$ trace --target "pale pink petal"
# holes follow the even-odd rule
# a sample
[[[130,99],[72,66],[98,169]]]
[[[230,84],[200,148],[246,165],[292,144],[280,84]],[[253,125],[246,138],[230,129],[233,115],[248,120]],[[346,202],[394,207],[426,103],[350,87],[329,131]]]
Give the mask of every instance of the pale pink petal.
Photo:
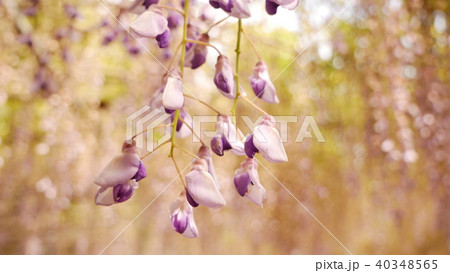
[[[116,185],[126,183],[135,175],[138,170],[140,159],[138,155],[134,153],[126,153],[113,159],[102,171],[97,177],[94,181],[94,183],[102,187],[113,187]]]
[[[163,94],[162,104],[166,109],[175,110],[183,108],[184,102],[183,87],[181,82],[178,78],[170,77],[168,77],[166,85]]]
[[[137,35],[148,38],[154,38],[158,35],[161,34],[168,29],[168,23],[166,19],[161,15],[156,12],[150,10],[143,13],[134,21],[129,26],[131,31]]]
[[[253,134],[253,142],[254,146],[258,149],[261,155],[269,161],[275,163],[283,162],[287,162],[288,158],[280,138],[278,131],[274,128],[264,124],[262,124],[255,127]]]
[[[211,175],[207,171],[198,169],[194,169],[186,175],[186,183],[187,189],[192,198],[199,204],[212,208],[219,208],[226,205],[226,203],[218,189]],[[205,161],[205,165],[207,164]]]
[[[188,214],[188,225],[184,233],[182,234],[186,237],[191,238],[196,238],[200,235],[198,235],[198,230],[194,219],[193,212],[192,212]]]
[[[113,187],[101,187],[97,192],[95,197],[95,201],[96,205],[100,205],[107,206],[113,205],[115,203],[114,198],[113,191]]]

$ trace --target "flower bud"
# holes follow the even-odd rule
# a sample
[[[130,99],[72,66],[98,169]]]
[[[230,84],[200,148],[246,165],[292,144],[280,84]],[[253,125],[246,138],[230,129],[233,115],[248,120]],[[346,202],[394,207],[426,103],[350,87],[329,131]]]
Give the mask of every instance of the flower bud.
[[[215,70],[214,82],[217,87],[224,96],[231,99],[234,99],[236,95],[235,85],[233,72],[231,66],[227,57],[223,55],[220,55],[217,60],[215,67],[216,71]]]
[[[169,29],[168,29],[163,32],[163,33],[156,36],[156,40],[160,48],[165,48],[169,46],[171,38],[171,34]]]
[[[274,86],[270,79],[268,72],[267,66],[264,61],[259,61],[256,65],[253,73],[250,78],[250,82],[253,90],[256,96],[269,103],[279,103],[279,100],[276,94],[276,91]]]

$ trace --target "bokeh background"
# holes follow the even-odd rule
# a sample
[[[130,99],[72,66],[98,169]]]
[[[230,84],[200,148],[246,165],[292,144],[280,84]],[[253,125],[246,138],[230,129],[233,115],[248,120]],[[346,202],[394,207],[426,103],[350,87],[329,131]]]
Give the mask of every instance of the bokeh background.
[[[169,206],[183,188],[177,180],[157,198],[158,194],[176,177],[176,171],[167,156],[169,147],[162,148],[144,160],[149,174],[130,201],[110,207],[96,207],[93,200],[97,187],[91,182],[111,158],[118,154],[125,136],[125,118],[146,104],[158,88],[164,69],[122,29],[96,0],[65,1],[43,0],[26,1],[0,0],[0,247],[0,254],[97,254],[104,250],[103,254],[347,254],[345,249],[263,168],[259,169],[260,178],[268,192],[264,209],[239,196],[233,186],[232,177],[243,158],[228,154],[214,159],[227,207],[217,210],[200,207],[194,210],[200,234],[199,239],[187,239],[173,231],[168,214]],[[273,115],[313,116],[327,142],[321,144],[314,138],[298,143],[294,142],[301,123],[289,123],[289,141],[285,145],[289,158],[289,163],[272,164],[261,158],[263,164],[352,254],[449,254],[450,111],[450,3],[445,0],[356,0],[339,15],[349,1],[304,0],[294,12],[280,9],[277,15],[269,17],[264,12],[263,0],[250,6],[254,17],[244,21],[244,26],[268,65],[271,76],[275,77],[301,52],[301,56],[274,81],[281,103],[271,106],[257,99],[257,104]],[[226,114],[233,104],[217,91],[212,80],[217,53],[209,49],[207,64],[194,71],[187,69],[185,85],[198,96]],[[223,51],[233,63],[237,24],[232,18],[210,32],[211,42]],[[250,98],[254,97],[247,80],[257,60],[247,41],[242,39],[241,81]],[[198,0],[192,15],[202,31],[212,22],[224,17],[226,13],[202,9]],[[158,60],[167,65],[181,34],[179,29],[174,32],[171,50],[160,50],[154,41],[146,41],[145,45]],[[187,101],[187,108],[191,114],[214,114],[194,101]],[[256,118],[258,113],[241,100],[236,113]],[[176,158],[180,167],[188,166],[190,157],[176,151]],[[104,5],[116,16],[120,13],[116,1],[104,1]],[[186,139],[178,142],[194,154],[199,146]],[[133,15],[122,14],[120,19],[125,23],[132,19]],[[238,119],[239,126],[247,134],[248,128]]]

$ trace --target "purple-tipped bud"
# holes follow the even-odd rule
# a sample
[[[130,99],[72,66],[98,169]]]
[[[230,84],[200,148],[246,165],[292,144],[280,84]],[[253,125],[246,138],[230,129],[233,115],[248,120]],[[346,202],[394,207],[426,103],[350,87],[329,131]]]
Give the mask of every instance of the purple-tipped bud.
[[[249,174],[246,172],[243,173],[235,175],[234,180],[234,184],[240,196],[241,195],[243,198],[247,192],[249,184],[251,183],[251,180]]]
[[[132,179],[135,179],[136,181],[137,182],[147,177],[147,172],[145,166],[142,161],[140,161],[137,173],[136,173]]]
[[[160,48],[165,48],[169,46],[171,38],[171,35],[170,30],[167,30],[163,32],[163,33],[156,36],[156,39]]]
[[[275,15],[277,13],[277,9],[279,5],[276,3],[269,0],[266,0],[265,2],[265,6],[266,12],[270,15]]]
[[[183,16],[177,12],[173,11],[171,11],[167,19],[168,23],[168,27],[171,29],[175,29],[176,28],[180,25],[182,24],[183,20]]]
[[[253,158],[254,154],[259,152],[259,151],[255,146],[253,143],[253,134],[249,136],[245,142],[244,149],[246,154],[249,158]]]
[[[224,149],[223,144],[222,137],[220,134],[216,134],[211,140],[211,148],[214,152],[215,153],[219,156],[223,156],[224,154]]]
[[[153,4],[158,4],[159,0],[144,0],[143,4],[142,5],[147,9]]]
[[[216,69],[214,78],[214,82],[217,87],[223,95],[231,99],[235,99],[235,94],[236,92],[233,72],[231,66],[227,57],[223,55],[220,55],[217,60],[215,67]]]
[[[217,0],[210,0],[209,2],[212,7],[216,9],[220,8],[220,2]]]
[[[259,78],[252,78],[251,81],[251,85],[254,92],[257,97],[261,98],[264,92],[265,87],[266,83],[263,79]]]
[[[129,199],[130,199],[134,192],[134,188],[129,183],[125,183],[123,184],[119,184],[115,186],[114,185],[113,191],[114,201],[117,203],[121,203],[126,201]]]
[[[191,197],[191,196],[187,190],[186,188],[186,198],[188,202],[192,207],[196,207],[200,205]]]

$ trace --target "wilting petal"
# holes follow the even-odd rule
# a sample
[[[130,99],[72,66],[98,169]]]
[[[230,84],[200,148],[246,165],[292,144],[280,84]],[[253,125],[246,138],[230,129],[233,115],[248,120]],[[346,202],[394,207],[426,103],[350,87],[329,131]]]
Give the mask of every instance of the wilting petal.
[[[95,198],[95,203],[96,205],[109,206],[114,204],[116,202],[114,201],[113,188],[111,187],[101,187],[97,192]]]
[[[130,199],[134,192],[134,187],[129,183],[125,183],[123,184],[119,184],[115,186],[114,185],[113,191],[114,201],[117,203],[121,203],[126,201],[129,199]]]
[[[168,29],[168,24],[166,19],[159,13],[152,10],[150,10],[143,13],[134,21],[129,26],[131,31],[137,35],[148,38],[156,38],[157,35],[161,34]]]
[[[138,171],[140,163],[140,159],[138,155],[134,153],[126,153],[113,159],[102,171],[97,177],[94,181],[94,183],[102,187],[113,187],[119,184],[123,184],[129,181]]]
[[[165,48],[169,46],[171,38],[171,34],[170,30],[167,30],[163,32],[163,33],[156,36],[156,40],[160,48]]]
[[[243,198],[246,194],[248,189],[248,187],[251,181],[249,174],[246,172],[242,172],[244,173],[236,174],[234,177],[234,183],[237,190],[240,196],[241,195]]]
[[[258,149],[262,156],[271,162],[276,163],[283,162],[287,162],[288,158],[284,148],[279,134],[277,130],[266,122],[263,123],[255,127],[253,134],[253,142],[254,146]]]
[[[181,81],[177,78],[172,77],[168,77],[166,85],[163,94],[163,100],[162,100],[164,108],[168,109],[173,110],[181,109],[182,108],[184,104],[183,87]]]
[[[226,205],[226,203],[221,194],[211,175],[207,171],[207,163],[204,159],[198,158],[191,172],[186,175],[186,183],[187,189],[190,195],[198,204],[206,206],[212,208],[219,208]]]

